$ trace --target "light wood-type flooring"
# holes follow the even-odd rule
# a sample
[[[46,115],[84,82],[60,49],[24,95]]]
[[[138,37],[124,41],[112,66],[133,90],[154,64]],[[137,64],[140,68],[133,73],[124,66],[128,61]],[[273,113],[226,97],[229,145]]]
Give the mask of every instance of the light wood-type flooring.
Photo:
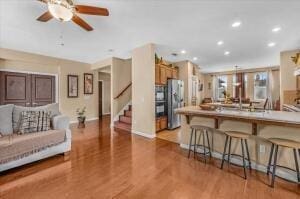
[[[84,130],[78,130],[74,125],[72,149],[69,160],[65,160],[64,156],[57,156],[12,170],[0,174],[0,198],[23,199],[55,199],[66,198],[71,199],[100,198],[152,198],[156,199],[169,198],[174,199],[179,198],[186,199],[190,198],[209,199],[213,198],[230,199],[300,199],[300,186],[277,178],[274,189],[268,186],[269,180],[264,173],[252,171],[247,180],[242,179],[243,173],[242,168],[231,166],[229,170],[226,164],[223,171],[219,169],[220,161],[213,159],[207,164],[192,158],[187,159],[187,151],[180,148],[178,144],[159,139],[149,139],[124,132],[115,132],[109,128],[110,122],[108,116],[101,120],[88,123]]]

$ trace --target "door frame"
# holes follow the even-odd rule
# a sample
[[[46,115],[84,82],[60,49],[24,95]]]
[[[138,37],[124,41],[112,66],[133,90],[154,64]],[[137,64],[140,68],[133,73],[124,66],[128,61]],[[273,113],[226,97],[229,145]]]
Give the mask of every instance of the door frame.
[[[101,116],[105,115],[104,111],[103,113],[104,107],[104,102],[103,104],[104,96],[104,81],[102,80],[98,80],[98,90],[99,92],[99,82],[102,82],[102,94],[101,92],[102,100],[102,112]],[[98,92],[98,103],[99,105],[99,95],[100,95]],[[98,115],[100,116],[99,112]]]
[[[7,72],[21,73],[28,74],[41,75],[54,76],[55,78],[55,103],[59,103],[59,83],[58,74],[48,73],[35,72],[19,70],[9,69],[0,69],[0,71]]]

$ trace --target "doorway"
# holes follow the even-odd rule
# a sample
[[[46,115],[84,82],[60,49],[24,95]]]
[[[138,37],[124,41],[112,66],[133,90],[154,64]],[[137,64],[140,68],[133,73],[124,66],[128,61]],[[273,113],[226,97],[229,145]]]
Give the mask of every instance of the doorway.
[[[99,91],[98,89],[99,93],[98,91],[99,95],[99,99],[98,97],[99,101],[99,117],[100,119],[103,115],[103,107],[102,109],[103,105],[103,83],[102,81],[98,81],[98,87]]]

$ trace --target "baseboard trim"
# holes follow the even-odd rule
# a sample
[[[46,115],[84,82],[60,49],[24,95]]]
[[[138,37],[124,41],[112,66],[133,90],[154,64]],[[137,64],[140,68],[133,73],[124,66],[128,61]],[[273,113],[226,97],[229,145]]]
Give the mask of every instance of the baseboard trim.
[[[145,133],[133,130],[132,129],[131,133],[141,136],[152,139],[156,137],[156,134],[152,134],[152,135]]]
[[[276,170],[276,175],[280,177],[288,180],[297,183],[297,179],[296,174],[291,172],[292,171],[282,169],[282,168],[277,167]],[[266,173],[267,169],[267,167],[263,165],[259,164],[256,163],[252,161],[251,163],[252,169],[254,169],[261,172]],[[231,162],[242,165],[243,164],[242,160],[235,157],[231,157]],[[218,152],[213,152],[212,155],[212,157],[219,159],[222,159],[222,154]],[[189,149],[189,145],[185,144],[180,144],[180,147],[185,149]],[[199,152],[203,152],[202,150],[198,149],[196,150]]]
[[[100,117],[96,117],[92,118],[86,119],[86,121],[92,121],[100,119],[98,118]],[[78,123],[78,121],[74,120],[69,122],[71,123],[70,124]]]

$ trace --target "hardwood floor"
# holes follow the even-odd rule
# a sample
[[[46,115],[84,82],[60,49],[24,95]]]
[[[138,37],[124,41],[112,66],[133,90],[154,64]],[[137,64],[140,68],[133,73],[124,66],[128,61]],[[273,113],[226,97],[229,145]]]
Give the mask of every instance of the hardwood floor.
[[[69,161],[65,161],[63,156],[57,156],[0,174],[0,198],[44,199],[51,198],[55,199],[66,198],[139,198],[198,198],[209,199],[213,198],[232,199],[238,198],[253,199],[269,198],[276,199],[288,198],[293,199],[300,198],[300,186],[277,178],[274,190],[268,186],[269,181],[265,174],[253,171],[246,181],[241,177],[243,170],[232,166],[229,171],[225,165],[224,171],[219,169],[220,161],[212,160],[208,164],[192,159],[187,159],[187,151],[180,148],[178,144],[159,139],[149,139],[123,132],[115,132],[109,128],[109,117],[97,122],[89,122],[85,130],[79,130],[73,127],[73,143]]]
[[[176,128],[178,129],[171,130],[167,130],[167,129],[156,133],[156,137],[160,139],[166,140],[171,142],[178,143],[179,145],[180,141],[180,134],[181,128]]]

